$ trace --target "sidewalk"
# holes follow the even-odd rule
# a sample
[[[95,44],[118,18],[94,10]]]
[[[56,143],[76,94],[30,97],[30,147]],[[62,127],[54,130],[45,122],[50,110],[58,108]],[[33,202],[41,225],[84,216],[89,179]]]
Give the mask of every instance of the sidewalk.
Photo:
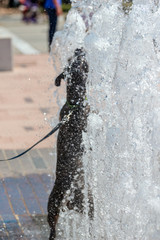
[[[53,94],[56,89],[54,85],[54,79],[56,74],[49,58],[49,53],[41,51],[42,45],[39,44],[39,49],[41,53],[37,55],[25,55],[18,53],[16,49],[14,51],[14,66],[13,71],[0,72],[0,159],[9,158],[21,152],[26,149],[46,135],[51,129],[49,122],[52,117],[57,116],[58,108],[55,102],[53,102]],[[48,197],[54,182],[54,173],[56,165],[56,135],[53,135],[21,158],[6,162],[0,162],[0,240],[17,240],[21,239],[28,240],[44,240],[48,239],[49,231],[46,219]],[[32,34],[28,41],[33,46],[32,42],[36,43],[36,33],[32,41]],[[7,26],[7,22],[3,25],[1,21],[0,26],[10,29],[12,25]],[[28,26],[27,31],[32,30],[33,26]],[[20,24],[21,31],[25,31]],[[15,27],[18,34],[18,25]]]
[[[54,85],[54,81],[55,75],[53,67],[51,62],[49,62],[49,54],[43,54],[39,55],[34,55],[30,56],[22,55],[14,55],[14,66],[13,71],[0,72],[0,133],[0,149],[21,149],[25,148],[38,140],[47,133],[51,129],[48,123],[45,119],[49,119],[54,116],[57,112],[57,108],[56,103],[53,102],[53,92],[57,89]],[[40,144],[41,147],[45,147],[49,146],[52,147],[54,137],[52,137],[52,140],[47,140]]]
[[[48,133],[51,129],[45,118],[51,119],[49,117],[56,115],[58,110],[55,104],[51,100],[54,91],[53,80],[55,75],[52,67],[48,60],[48,54],[43,55],[31,56],[18,55],[14,57],[14,70],[11,72],[0,72],[1,85],[0,92],[0,159],[8,158],[16,155],[30,146]],[[56,136],[52,136],[40,144],[30,152],[18,159],[8,162],[0,162],[0,239],[9,239],[13,240],[24,239],[33,240],[47,239],[48,235],[48,226],[46,222],[47,205],[48,197],[53,185],[53,178],[56,164],[55,157]]]
[[[14,70],[11,72],[0,72],[1,85],[0,92],[0,159],[8,158],[16,155],[29,147],[34,143],[47,134],[51,129],[48,122],[45,121],[45,117],[49,118],[58,112],[56,105],[51,100],[54,89],[52,79],[54,79],[54,72],[52,67],[48,60],[48,55],[46,55],[28,56],[20,55],[14,56]],[[18,159],[7,162],[0,162],[0,239],[8,239],[14,240],[22,239],[34,240],[47,239],[48,233],[48,226],[46,222],[47,205],[48,197],[53,185],[53,171],[55,171],[55,153],[56,137],[52,136],[40,144],[30,152]]]

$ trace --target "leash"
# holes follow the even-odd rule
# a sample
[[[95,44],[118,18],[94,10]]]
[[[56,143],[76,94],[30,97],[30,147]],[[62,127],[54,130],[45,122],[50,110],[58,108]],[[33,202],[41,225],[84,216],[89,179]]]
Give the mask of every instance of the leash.
[[[29,148],[23,152],[21,153],[20,154],[8,159],[4,159],[0,160],[1,161],[9,161],[20,157],[28,152],[37,145],[41,142],[43,141],[55,133],[60,127],[61,126],[68,122],[73,112],[73,110],[71,110],[68,115],[65,115],[63,119],[52,129],[49,133],[37,142]]]

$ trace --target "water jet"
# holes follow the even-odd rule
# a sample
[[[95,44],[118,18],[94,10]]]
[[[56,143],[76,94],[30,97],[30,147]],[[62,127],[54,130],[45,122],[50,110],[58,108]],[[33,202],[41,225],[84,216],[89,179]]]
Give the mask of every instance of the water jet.
[[[160,90],[159,79],[160,75],[159,62],[160,25],[159,27],[160,14],[159,1],[147,0],[133,0],[131,8],[126,15],[122,1],[116,0],[74,0],[63,31],[56,33],[52,47],[53,59],[57,68],[60,64],[63,69],[66,64],[67,59],[71,57],[76,48],[83,47],[86,52],[86,56],[89,67],[87,86],[87,100],[90,107],[90,113],[87,120],[87,132],[83,133],[84,154],[82,159],[83,163],[85,187],[84,192],[85,198],[84,203],[86,214],[79,214],[74,211],[70,211],[64,206],[60,213],[59,222],[57,228],[57,240],[94,240],[116,240],[124,239],[131,240],[136,239],[155,240],[160,239],[160,136]],[[94,218],[91,222],[88,216],[88,188],[92,189],[94,205]]]

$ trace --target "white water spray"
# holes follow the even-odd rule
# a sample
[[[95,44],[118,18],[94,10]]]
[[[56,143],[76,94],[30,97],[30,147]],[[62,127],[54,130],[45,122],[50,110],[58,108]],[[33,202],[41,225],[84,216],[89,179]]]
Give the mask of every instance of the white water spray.
[[[87,213],[83,216],[67,210],[61,213],[59,222],[57,239],[70,240],[125,240],[141,239],[148,240],[160,240],[160,234],[160,120],[160,71],[159,66],[160,54],[160,16],[159,1],[147,0],[133,0],[132,8],[128,14],[124,13],[121,1],[117,0],[74,0],[72,9],[68,15],[64,30],[56,34],[53,44],[53,53],[58,56],[62,67],[66,64],[68,57],[72,56],[75,49],[82,47],[86,50],[89,69],[87,96],[90,107],[90,113],[88,120],[87,133],[83,134],[85,153],[83,157],[86,184],[85,193],[87,198],[87,185],[91,187],[94,200],[94,220],[90,223]]]

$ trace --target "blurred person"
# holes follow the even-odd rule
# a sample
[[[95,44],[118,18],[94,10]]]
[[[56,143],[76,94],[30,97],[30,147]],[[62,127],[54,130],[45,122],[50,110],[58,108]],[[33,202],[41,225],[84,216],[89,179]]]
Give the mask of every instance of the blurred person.
[[[8,6],[8,8],[15,8],[19,6],[19,0],[10,0],[8,1],[8,5],[7,6]],[[3,1],[0,1],[0,2],[3,2]],[[4,1],[5,2],[5,1]]]
[[[14,0],[9,0],[8,3],[8,7],[11,8],[15,7],[15,5]]]
[[[50,48],[54,34],[56,30],[57,21],[57,17],[61,15],[62,15],[63,11],[62,13],[62,0],[46,0],[44,6],[48,15],[49,25],[49,31],[48,38],[49,46],[49,50],[50,52]]]
[[[20,9],[22,12],[22,20],[27,23],[31,22],[36,23],[37,23],[38,9],[38,1],[36,0],[20,0],[21,6],[20,5]]]

